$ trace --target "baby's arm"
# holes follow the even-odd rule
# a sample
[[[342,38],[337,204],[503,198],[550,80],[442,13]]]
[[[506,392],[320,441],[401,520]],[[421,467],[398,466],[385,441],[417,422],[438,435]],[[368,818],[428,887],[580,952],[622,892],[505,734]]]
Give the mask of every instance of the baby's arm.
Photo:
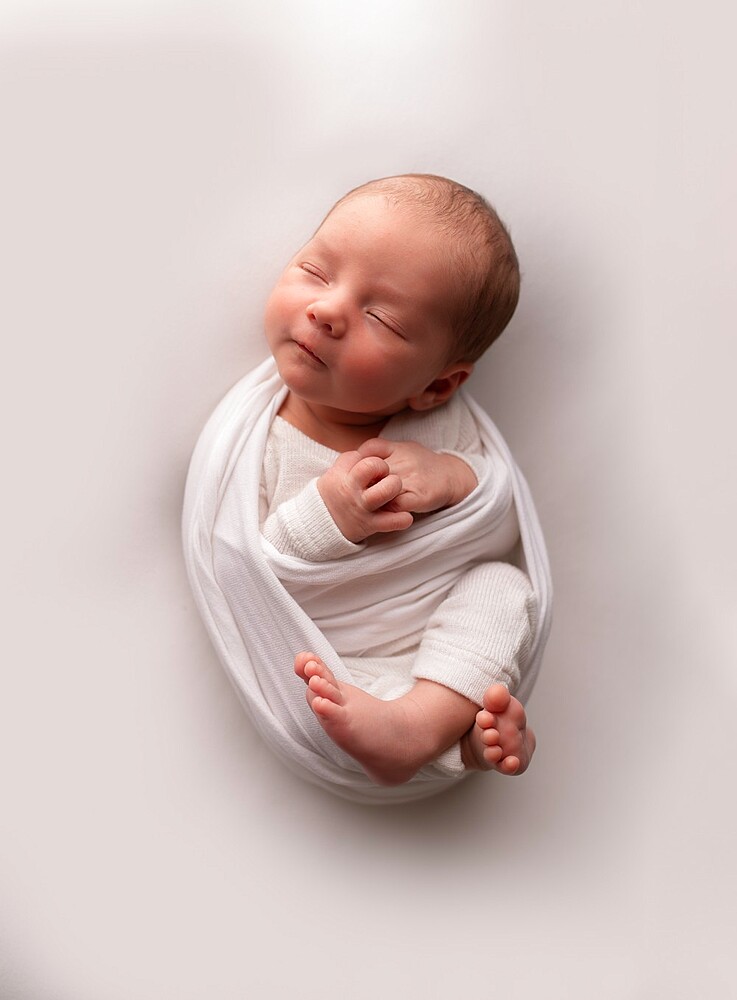
[[[385,461],[391,474],[398,476],[401,481],[401,489],[388,503],[385,508],[390,511],[408,511],[414,513],[427,513],[453,506],[467,497],[477,485],[477,477],[469,464],[455,455],[433,451],[415,442],[374,438],[363,443],[358,450],[361,455],[378,457]]]
[[[401,480],[390,472],[387,463],[377,457],[364,457],[355,451],[340,454],[335,462],[322,476],[307,483],[298,493],[269,510],[265,484],[262,484],[262,532],[267,541],[282,554],[316,562],[341,558],[357,551],[365,539],[376,533],[398,531],[408,528],[413,522],[412,513],[382,508],[401,490]]]
[[[456,504],[475,488],[478,480],[468,463],[450,454],[436,453],[414,442],[398,442],[372,438],[356,451],[343,453],[320,478],[309,483],[299,494],[282,504],[265,519],[263,530],[265,536],[280,552],[314,561],[338,558],[355,551],[355,547],[373,534],[406,530],[413,522],[412,513],[426,513]]]

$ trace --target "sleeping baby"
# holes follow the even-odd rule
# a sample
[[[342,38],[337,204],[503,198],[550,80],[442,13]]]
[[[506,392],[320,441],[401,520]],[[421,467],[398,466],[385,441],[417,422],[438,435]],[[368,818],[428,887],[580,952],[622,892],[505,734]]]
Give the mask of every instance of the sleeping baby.
[[[347,668],[352,684],[340,679],[314,651],[295,649],[294,670],[304,683],[309,707],[325,733],[379,785],[399,785],[430,765],[449,775],[490,768],[510,776],[528,768],[536,740],[514,693],[524,672],[537,627],[537,601],[519,557],[519,528],[507,464],[484,448],[471,403],[460,390],[476,361],[505,328],[518,304],[519,268],[509,235],[493,209],[477,194],[443,176],[407,175],[372,181],[350,192],[332,208],[313,237],[292,259],[270,295],[265,314],[266,338],[287,393],[266,440],[260,494],[260,522],[265,551],[298,561],[304,573],[281,582],[320,628]],[[366,588],[361,613],[340,616],[341,602],[371,585],[360,574],[360,555],[388,553],[414,535],[430,539],[421,572],[390,574],[375,601]],[[426,526],[451,514],[483,517],[477,489],[482,480],[497,498],[494,521],[453,552],[454,533],[423,535]],[[345,559],[346,571],[327,602],[318,582],[321,564]]]

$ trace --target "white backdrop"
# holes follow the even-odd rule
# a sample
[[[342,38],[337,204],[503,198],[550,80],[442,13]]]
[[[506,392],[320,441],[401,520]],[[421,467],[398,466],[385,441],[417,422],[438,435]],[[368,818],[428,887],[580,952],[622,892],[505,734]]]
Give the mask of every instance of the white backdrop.
[[[0,993],[5,1000],[169,1000],[498,996],[513,1000],[732,998],[737,990],[734,834],[735,595],[735,163],[733,29],[723,4],[375,0],[360,7],[340,0],[76,6],[26,2],[0,13],[2,320],[3,693],[0,702]],[[556,617],[543,674],[528,708],[540,740],[534,766],[522,779],[479,778],[434,801],[389,810],[354,806],[300,783],[268,754],[252,730],[210,649],[189,595],[179,548],[179,514],[187,460],[199,429],[217,400],[265,351],[258,328],[265,294],[288,257],[344,190],[371,177],[412,170],[445,173],[485,192],[509,223],[524,266],[524,296],[513,325],[475,373],[472,388],[506,433],[533,487],[549,543],[556,590]]]

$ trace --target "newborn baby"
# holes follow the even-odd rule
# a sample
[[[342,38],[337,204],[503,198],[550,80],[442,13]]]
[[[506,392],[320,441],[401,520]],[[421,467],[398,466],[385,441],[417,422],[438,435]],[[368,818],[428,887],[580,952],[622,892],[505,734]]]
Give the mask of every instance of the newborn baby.
[[[521,703],[513,696],[535,634],[538,609],[526,574],[513,562],[520,533],[504,466],[483,453],[477,426],[460,389],[477,360],[506,327],[518,302],[518,260],[506,229],[483,197],[448,179],[429,175],[405,175],[371,182],[347,194],[331,210],[311,240],[292,259],[270,295],[265,314],[266,338],[288,392],[269,433],[262,472],[260,524],[268,547],[309,564],[351,558],[370,547],[390,546],[439,512],[469,502],[481,476],[495,476],[510,500],[487,542],[461,554],[460,570],[429,575],[355,623],[355,632],[331,626],[330,614],[316,622],[346,665],[356,684],[339,681],[320,657],[308,650],[295,650],[294,670],[305,683],[309,706],[325,732],[379,784],[398,785],[432,762],[451,773],[471,768],[518,775],[527,768],[536,745]],[[310,615],[309,578],[304,586],[284,583]],[[361,578],[346,581],[346,589],[361,587]]]

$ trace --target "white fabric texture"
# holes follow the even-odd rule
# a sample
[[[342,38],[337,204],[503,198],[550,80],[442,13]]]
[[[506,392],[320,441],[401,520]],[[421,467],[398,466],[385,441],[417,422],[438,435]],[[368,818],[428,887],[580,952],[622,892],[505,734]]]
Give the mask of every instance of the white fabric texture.
[[[308,578],[311,603],[322,595],[324,615],[331,618],[331,631],[350,630],[357,602],[379,608],[373,618],[379,636],[394,616],[420,613],[423,594],[443,576],[454,583],[485,546],[506,506],[483,476],[476,490],[460,504],[423,519],[388,546],[367,547],[360,552],[318,564],[278,553],[259,532],[259,480],[270,425],[287,392],[270,357],[236,385],[218,406],[203,431],[192,458],[185,494],[183,537],[186,564],[197,605],[223,665],[257,727],[277,755],[302,776],[338,794],[362,802],[402,802],[431,795],[457,780],[430,765],[404,785],[389,788],[375,785],[355,762],[329,739],[306,704],[303,682],[292,673],[294,653],[308,648],[322,658],[340,681],[352,680],[332,645],[298,602],[300,582]],[[479,427],[485,453],[501,456],[508,466],[521,537],[520,567],[527,573],[535,594],[539,621],[517,695],[523,702],[534,685],[550,624],[551,584],[544,542],[529,491],[502,438],[488,416],[469,396],[464,397]],[[410,588],[418,599],[410,603],[398,597]],[[279,577],[290,582],[292,597],[270,566],[278,566]],[[401,591],[392,583],[401,575]]]

